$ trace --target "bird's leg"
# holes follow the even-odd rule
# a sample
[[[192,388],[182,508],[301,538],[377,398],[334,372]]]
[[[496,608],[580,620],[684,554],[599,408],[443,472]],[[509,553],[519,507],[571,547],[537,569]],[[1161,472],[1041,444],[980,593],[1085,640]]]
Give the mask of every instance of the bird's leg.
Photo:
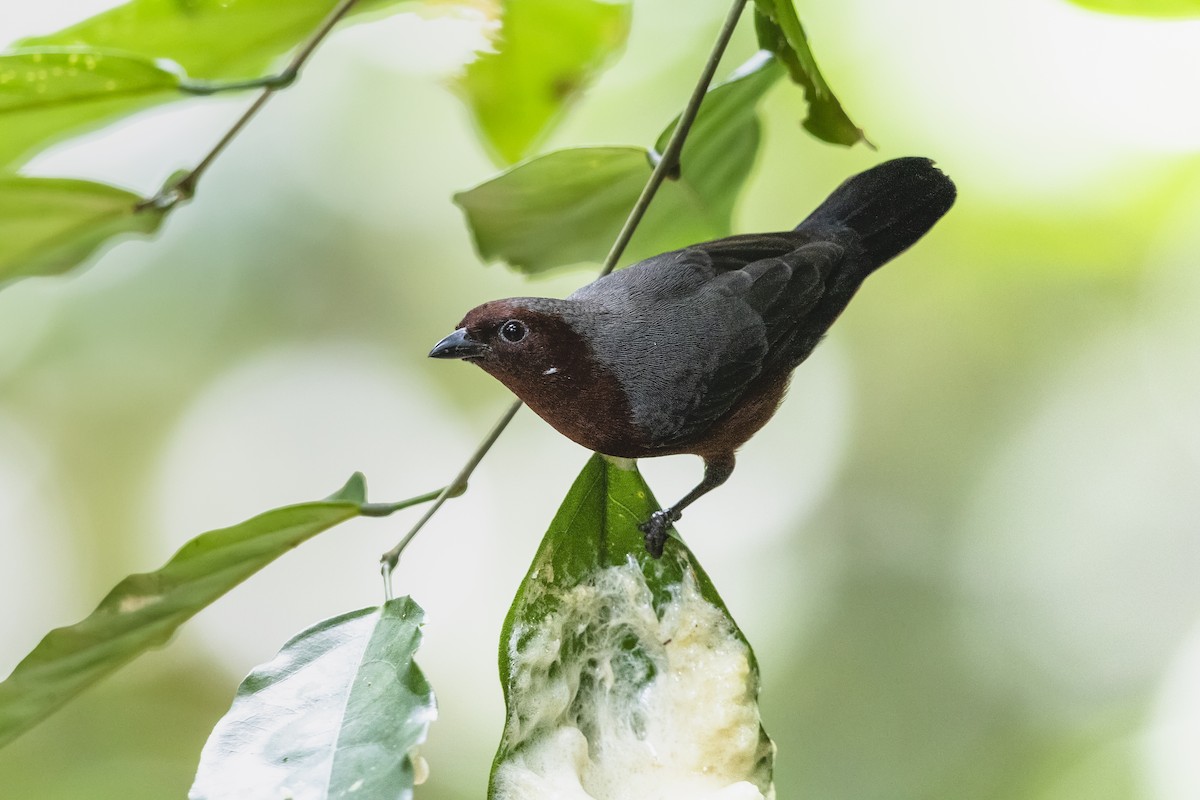
[[[703,480],[683,498],[670,507],[654,512],[646,522],[638,526],[645,535],[645,546],[648,553],[656,559],[661,557],[667,536],[667,529],[682,517],[682,511],[700,497],[724,483],[734,471],[735,458],[732,453],[718,458],[706,458]]]

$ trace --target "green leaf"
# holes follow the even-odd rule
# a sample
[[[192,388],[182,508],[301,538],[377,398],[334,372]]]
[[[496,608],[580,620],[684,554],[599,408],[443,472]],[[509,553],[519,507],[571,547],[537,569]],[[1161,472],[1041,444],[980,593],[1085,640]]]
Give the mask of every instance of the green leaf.
[[[79,265],[110,239],[121,235],[134,233],[146,235],[154,233],[162,222],[163,213],[155,208],[138,209],[141,197],[113,186],[79,180],[18,177],[0,177],[0,284],[20,277],[59,274]]]
[[[665,186],[666,192],[654,201],[631,243],[628,259],[634,260],[708,239],[723,237],[732,234],[732,216],[735,203],[756,159],[761,139],[761,125],[756,112],[759,101],[785,73],[779,61],[762,52],[740,67],[724,82],[709,92],[693,125],[680,157],[681,177]],[[659,153],[663,153],[678,121],[673,121],[660,135],[654,148]]]
[[[809,109],[803,125],[813,135],[827,142],[849,146],[861,141],[870,144],[863,131],[852,122],[822,75],[809,46],[807,38],[791,0],[756,0],[755,20],[759,44],[764,49],[775,53],[787,67],[793,81],[804,89]]]
[[[366,491],[367,493],[365,476],[360,472],[355,472],[344,486],[327,499],[331,501],[341,501],[354,503],[361,506],[367,502]]]
[[[317,534],[360,514],[364,507],[353,499],[361,489],[361,476],[354,477],[333,499],[284,507],[260,515],[233,527],[207,532],[187,542],[159,571],[132,575],[120,582],[88,617],[74,625],[51,631],[0,685],[0,747],[17,737],[82,691],[147,650],[164,644],[182,623],[284,553]],[[372,508],[377,513],[382,509],[398,510],[418,502],[420,498]]]
[[[1075,4],[1094,11],[1116,14],[1149,17],[1182,19],[1200,17],[1200,0],[1070,0]]]
[[[423,610],[407,596],[390,601],[380,608],[367,608],[324,621],[291,639],[271,662],[254,669],[239,688],[231,708],[214,729],[202,753],[197,776],[188,796],[194,800],[257,797],[411,799],[414,782],[413,749],[424,741],[437,710],[432,690],[413,659],[420,642]]]
[[[196,82],[260,78],[278,58],[308,39],[335,5],[337,0],[186,0],[132,0],[58,32],[21,41],[14,52],[0,57],[0,79],[11,74],[15,83],[0,86],[0,168],[9,169],[50,144],[75,136],[152,106],[190,95],[179,89],[211,90],[216,87]],[[356,13],[398,5],[402,0],[365,0],[355,5]],[[18,106],[6,113],[4,107],[11,86]],[[176,72],[155,65],[156,58],[175,63]],[[29,100],[38,101],[39,86],[47,87],[41,99],[52,102],[29,105]]]
[[[482,138],[501,162],[512,163],[521,159],[547,134],[567,106],[578,96],[623,45],[629,32],[630,10],[628,3],[602,0],[504,0],[495,52],[483,53],[467,67],[459,85],[479,127]]]
[[[480,255],[487,261],[502,260],[520,272],[536,273],[560,266],[603,259],[604,249],[615,237],[650,173],[647,151],[637,147],[591,147],[559,150],[524,163],[472,189],[454,195],[454,201],[463,209]]]
[[[180,77],[144,58],[91,49],[41,48],[0,54],[0,127],[5,133],[0,139],[0,167],[17,161],[58,138],[63,132],[78,133],[97,121],[111,117],[115,113],[126,114],[179,96]]]
[[[455,202],[463,209],[481,257],[488,261],[503,260],[518,271],[531,274],[582,262],[602,261],[651,174],[651,152],[635,147],[590,147],[559,150],[525,162],[474,188],[454,195]],[[756,58],[727,82],[709,91],[681,155],[682,178],[664,183],[626,253],[625,263],[671,249],[730,234],[732,208],[756,158],[761,129],[755,110],[758,101],[783,73],[773,58]],[[675,123],[658,138],[661,150]]]
[[[529,797],[616,796],[603,787],[620,786],[621,797],[704,796],[771,797],[774,746],[762,729],[757,702],[758,670],[752,651],[698,562],[682,542],[671,538],[660,561],[646,555],[639,526],[658,506],[634,464],[593,456],[575,482],[554,519],[517,594],[502,631],[500,669],[508,720],[493,767],[489,798],[496,800]]]
[[[259,78],[275,59],[308,39],[339,0],[132,0],[55,33],[23,40],[19,47],[80,46],[118,50],[147,57],[167,59],[179,65],[193,79]],[[355,6],[358,13],[398,5],[402,0],[362,0]]]

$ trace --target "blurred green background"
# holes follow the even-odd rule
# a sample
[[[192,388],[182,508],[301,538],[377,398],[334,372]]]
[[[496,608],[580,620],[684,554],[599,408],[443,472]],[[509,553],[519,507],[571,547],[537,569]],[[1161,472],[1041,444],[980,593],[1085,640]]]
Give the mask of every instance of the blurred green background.
[[[765,724],[777,743],[779,798],[1193,800],[1200,798],[1200,107],[1200,24],[1098,16],[1056,0],[974,4],[948,0],[847,0],[799,7],[825,76],[880,150],[830,148],[801,131],[801,95],[781,82],[764,102],[765,147],[734,219],[739,232],[794,226],[843,178],[888,157],[930,155],[959,183],[960,203],[926,240],[871,279],[821,349],[799,372],[779,417],[744,450],[736,477],[689,513],[680,527],[754,645],[762,666]],[[494,174],[461,102],[443,86],[480,38],[477,21],[452,14],[398,16],[335,33],[296,86],[277,98],[211,171],[194,202],[172,215],[156,242],[123,242],[78,277],[24,281],[0,292],[0,671],[5,675],[48,629],[81,619],[124,574],[158,567],[186,538],[282,504],[325,496],[361,468],[376,500],[403,498],[444,484],[506,404],[506,392],[480,371],[423,357],[471,306],[502,295],[566,293],[591,278],[582,267],[534,281],[479,263],[451,195]],[[316,620],[380,601],[377,557],[407,529],[410,517],[351,522],[298,549],[197,617],[168,648],[142,658],[0,752],[0,797],[158,799],[185,794],[204,741],[246,671]],[[419,798],[480,798],[503,718],[494,656],[502,618],[542,533],[587,454],[524,411],[479,470],[468,495],[450,504],[407,552],[396,582],[428,611],[422,664],[439,695],[442,715],[425,750],[432,773]],[[629,47],[547,144],[649,144],[683,103],[725,10],[725,2],[666,3],[637,1]],[[37,157],[27,173],[100,178],[150,194],[173,169],[193,163],[248,102],[245,97],[168,106]],[[112,3],[58,0],[0,10],[0,43],[58,28]],[[683,456],[642,465],[660,499],[682,494],[699,476],[700,462]],[[752,26],[744,24],[725,63],[730,69],[753,52]]]

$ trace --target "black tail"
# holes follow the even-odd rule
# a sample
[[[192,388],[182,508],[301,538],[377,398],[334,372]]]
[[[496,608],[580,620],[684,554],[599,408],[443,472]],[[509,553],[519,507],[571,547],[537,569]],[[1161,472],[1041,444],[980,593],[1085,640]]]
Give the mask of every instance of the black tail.
[[[846,228],[856,232],[865,252],[859,280],[914,244],[951,208],[957,195],[952,181],[927,158],[907,157],[886,162],[847,180],[832,193],[825,202],[798,226],[797,230],[810,231]]]

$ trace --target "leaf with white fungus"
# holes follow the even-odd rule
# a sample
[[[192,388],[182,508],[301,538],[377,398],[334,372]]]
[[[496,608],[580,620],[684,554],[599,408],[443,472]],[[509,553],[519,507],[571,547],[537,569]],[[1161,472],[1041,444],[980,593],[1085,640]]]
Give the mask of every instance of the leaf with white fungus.
[[[664,798],[761,800],[774,797],[772,778],[774,746],[761,726],[758,704],[759,672],[750,647],[694,556],[678,538],[669,540],[662,559],[648,557],[637,525],[659,507],[633,464],[593,456],[575,482],[550,526],[509,613],[502,631],[500,668],[508,719],[493,767],[490,800],[567,800]]]

